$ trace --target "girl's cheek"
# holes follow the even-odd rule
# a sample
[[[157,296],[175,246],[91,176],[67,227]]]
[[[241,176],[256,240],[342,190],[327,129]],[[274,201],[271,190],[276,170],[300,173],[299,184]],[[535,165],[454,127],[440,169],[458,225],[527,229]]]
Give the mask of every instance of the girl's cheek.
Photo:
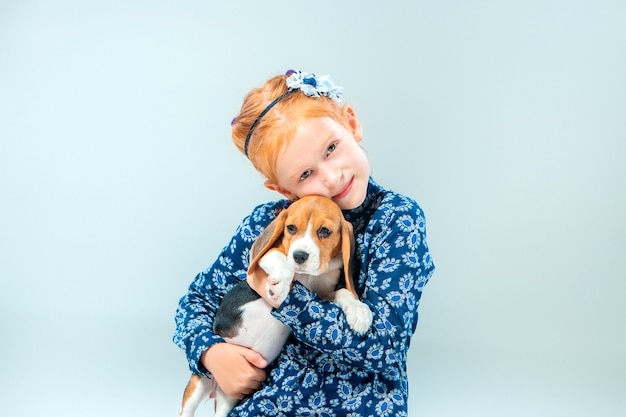
[[[300,197],[311,195],[323,195],[320,188],[312,184],[307,184],[307,186],[301,188],[295,193]]]

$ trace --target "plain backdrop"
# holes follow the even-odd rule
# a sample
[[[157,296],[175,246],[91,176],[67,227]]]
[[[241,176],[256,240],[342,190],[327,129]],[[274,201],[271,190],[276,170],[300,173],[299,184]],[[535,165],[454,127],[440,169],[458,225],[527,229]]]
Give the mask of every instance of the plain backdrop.
[[[410,351],[410,416],[626,416],[626,219],[626,3],[619,0],[522,0],[318,1],[4,0],[0,1],[0,413],[7,416],[176,416],[188,372],[185,356],[171,341],[176,304],[197,272],[209,267],[242,218],[257,204],[279,197],[263,188],[261,178],[231,143],[229,124],[248,90],[291,68],[333,76],[364,126],[364,142],[377,183],[416,198],[427,214],[429,244],[438,269],[423,294],[419,324]],[[212,415],[207,406],[198,415]]]

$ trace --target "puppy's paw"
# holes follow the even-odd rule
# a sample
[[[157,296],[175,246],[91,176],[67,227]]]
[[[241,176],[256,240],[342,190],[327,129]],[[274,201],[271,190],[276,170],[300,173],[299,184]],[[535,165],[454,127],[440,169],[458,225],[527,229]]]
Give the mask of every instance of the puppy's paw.
[[[267,295],[275,305],[280,305],[285,299],[291,288],[295,273],[294,267],[289,264],[284,254],[277,250],[269,252],[261,259],[259,264],[268,275],[266,287]]]
[[[268,296],[276,305],[280,305],[286,298],[290,290],[294,275],[294,272],[289,269],[286,269],[277,273],[268,276],[266,289]]]
[[[335,294],[334,299],[334,303],[341,307],[345,314],[347,322],[351,329],[360,334],[365,334],[372,324],[373,319],[373,315],[367,304],[362,302],[352,293],[346,289],[339,289]]]
[[[343,310],[346,315],[346,319],[351,329],[360,334],[365,334],[372,324],[373,319],[373,315],[369,307],[364,303],[355,299],[354,302],[349,302],[343,305]]]

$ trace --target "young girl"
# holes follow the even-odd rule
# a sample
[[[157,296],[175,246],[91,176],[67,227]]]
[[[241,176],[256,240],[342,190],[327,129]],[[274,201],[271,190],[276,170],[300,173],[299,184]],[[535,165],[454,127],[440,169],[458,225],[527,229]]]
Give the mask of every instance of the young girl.
[[[246,96],[239,115],[232,122],[232,140],[265,178],[265,186],[283,195],[285,199],[260,205],[245,218],[212,266],[196,276],[177,308],[174,342],[186,352],[192,372],[215,379],[226,393],[242,400],[231,414],[239,416],[406,416],[408,393],[406,362],[410,341],[416,327],[421,294],[434,269],[426,242],[424,214],[415,200],[379,186],[370,176],[368,161],[360,146],[362,131],[353,108],[340,104],[341,90],[326,77],[290,70],[286,74],[270,78],[262,88],[254,89]],[[357,292],[374,314],[373,324],[365,334],[357,334],[348,325],[343,311],[333,303],[323,300],[297,282],[282,304],[274,308],[272,314],[294,332],[279,357],[270,365],[256,352],[226,342],[212,331],[213,318],[224,294],[240,280],[246,279],[251,244],[288,202],[307,195],[322,195],[331,198],[342,208],[344,215],[353,225],[356,243],[354,277]],[[249,284],[261,295],[266,295],[262,280],[248,277]]]

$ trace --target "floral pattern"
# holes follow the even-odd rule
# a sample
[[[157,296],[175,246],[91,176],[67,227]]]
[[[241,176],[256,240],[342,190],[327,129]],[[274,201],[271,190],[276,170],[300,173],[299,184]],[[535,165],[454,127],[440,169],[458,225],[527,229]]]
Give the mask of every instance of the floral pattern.
[[[358,208],[344,212],[345,218],[353,224],[356,243],[355,265],[355,284],[362,300],[372,309],[374,320],[371,328],[363,335],[353,332],[347,323],[343,311],[335,305],[320,298],[298,282],[281,306],[271,314],[291,328],[293,334],[277,359],[268,368],[268,377],[262,389],[241,402],[230,414],[240,416],[407,416],[408,386],[406,364],[410,340],[416,328],[418,316],[417,310],[423,289],[433,273],[434,265],[427,246],[424,214],[416,202],[409,198],[383,188],[370,179],[366,201]],[[191,372],[207,375],[207,371],[198,363],[202,353],[211,346],[224,340],[212,332],[212,323],[221,298],[239,280],[245,278],[250,244],[282,208],[284,200],[258,206],[239,226],[234,236],[211,267],[196,276],[187,293],[180,301],[176,316],[174,342],[186,352]]]

